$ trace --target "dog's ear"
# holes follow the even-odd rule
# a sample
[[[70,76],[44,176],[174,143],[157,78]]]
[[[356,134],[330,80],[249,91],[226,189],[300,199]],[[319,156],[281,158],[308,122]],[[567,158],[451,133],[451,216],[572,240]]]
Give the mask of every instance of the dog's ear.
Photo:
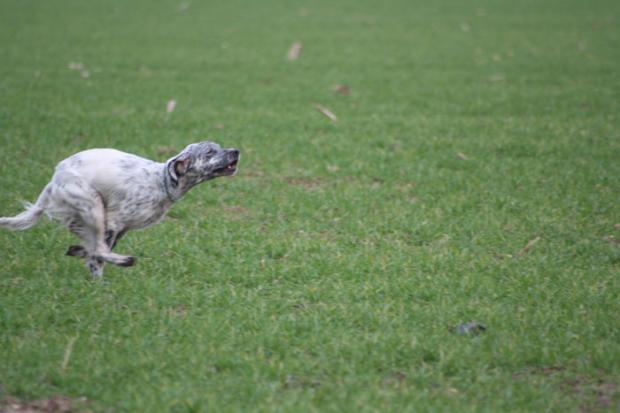
[[[190,158],[188,157],[183,158],[185,159],[179,159],[175,160],[174,165],[174,170],[178,177],[182,176],[186,173],[189,168],[190,164]]]
[[[189,168],[191,160],[190,156],[184,155],[185,156],[180,156],[170,161],[168,168],[169,172],[171,176],[175,182],[186,173]]]

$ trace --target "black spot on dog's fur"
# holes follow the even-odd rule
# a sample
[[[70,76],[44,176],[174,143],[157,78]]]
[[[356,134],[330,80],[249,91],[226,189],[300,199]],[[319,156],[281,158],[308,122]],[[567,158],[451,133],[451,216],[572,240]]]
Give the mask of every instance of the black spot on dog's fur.
[[[66,252],[65,255],[68,256],[84,257],[85,253],[85,248],[79,245],[71,245]]]

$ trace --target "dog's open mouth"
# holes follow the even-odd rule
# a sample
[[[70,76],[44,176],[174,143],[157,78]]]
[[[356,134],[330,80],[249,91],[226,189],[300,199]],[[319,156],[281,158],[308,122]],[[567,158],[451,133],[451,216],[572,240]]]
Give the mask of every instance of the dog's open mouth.
[[[230,175],[235,174],[238,161],[238,159],[235,159],[227,164],[227,165],[221,168],[215,169],[217,170],[213,171],[219,175]]]

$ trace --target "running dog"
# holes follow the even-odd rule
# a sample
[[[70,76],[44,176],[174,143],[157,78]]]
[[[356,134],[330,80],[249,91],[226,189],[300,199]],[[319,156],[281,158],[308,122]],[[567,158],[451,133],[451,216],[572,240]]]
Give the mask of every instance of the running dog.
[[[180,153],[163,164],[113,149],[92,149],[77,153],[59,163],[51,180],[40,194],[35,204],[27,204],[25,211],[14,217],[0,217],[0,226],[13,230],[24,230],[34,225],[43,213],[63,224],[80,239],[82,245],[71,245],[65,254],[84,259],[93,278],[102,277],[104,262],[126,267],[135,265],[135,257],[118,254],[111,252],[118,240],[129,230],[141,229],[158,223],[174,203],[199,183],[219,177],[235,175],[240,151],[233,148],[224,149],[212,142],[201,142],[189,145]]]

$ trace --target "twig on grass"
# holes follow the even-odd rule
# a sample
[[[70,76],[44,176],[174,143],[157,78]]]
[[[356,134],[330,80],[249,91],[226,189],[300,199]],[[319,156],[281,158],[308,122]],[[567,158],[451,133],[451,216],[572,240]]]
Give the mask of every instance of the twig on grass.
[[[540,241],[541,237],[539,236],[537,236],[537,237],[529,241],[528,242],[517,254],[518,257],[520,257],[527,253],[534,245]]]
[[[70,338],[65,349],[63,360],[61,366],[61,373],[64,373],[68,365],[70,358],[72,354],[73,348],[76,341],[79,337],[79,334],[75,336]]]

